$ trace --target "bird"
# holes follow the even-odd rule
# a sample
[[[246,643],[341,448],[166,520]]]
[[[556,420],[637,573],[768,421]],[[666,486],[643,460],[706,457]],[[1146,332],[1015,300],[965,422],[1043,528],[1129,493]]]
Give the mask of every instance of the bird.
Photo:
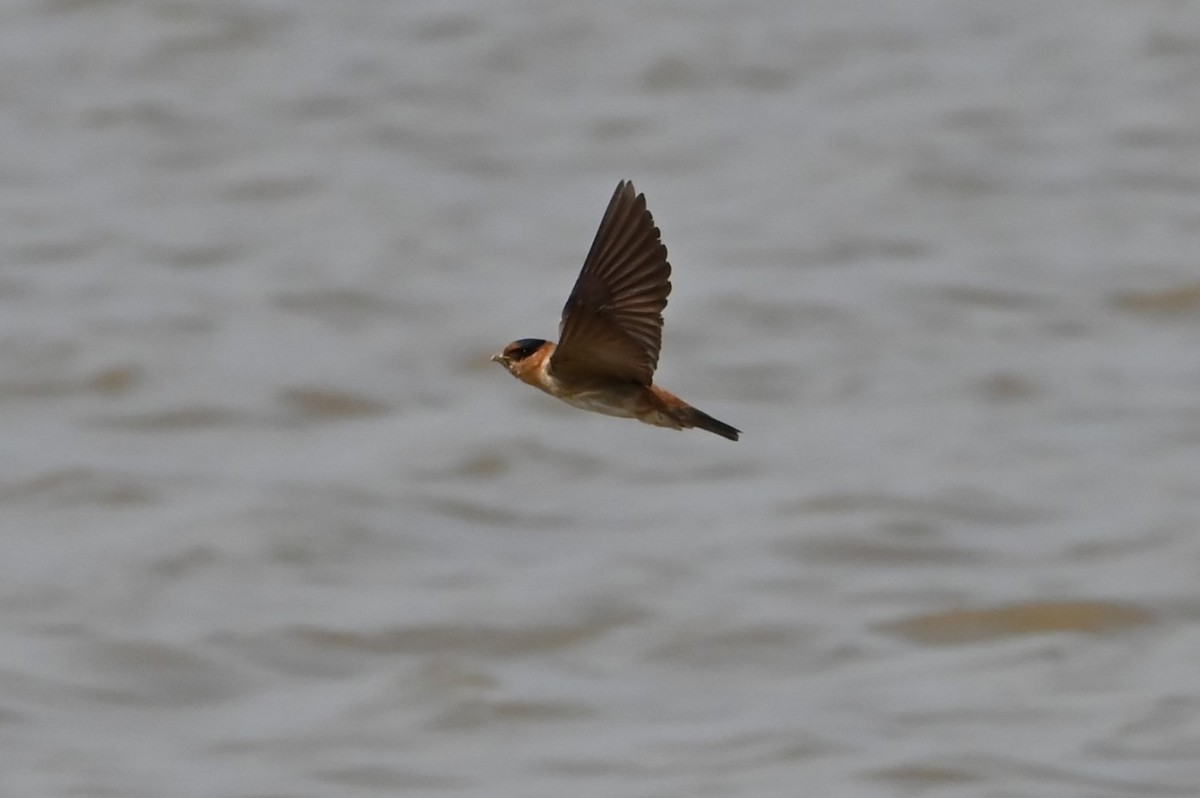
[[[538,338],[521,338],[510,343],[490,359],[507,369],[515,378],[577,408],[611,416],[636,419],[647,424],[678,430],[698,428],[737,442],[742,431],[703,412],[653,382],[661,347],[664,309],[671,289],[668,255],[645,199],[629,181],[619,181],[576,281],[561,313],[558,343]]]

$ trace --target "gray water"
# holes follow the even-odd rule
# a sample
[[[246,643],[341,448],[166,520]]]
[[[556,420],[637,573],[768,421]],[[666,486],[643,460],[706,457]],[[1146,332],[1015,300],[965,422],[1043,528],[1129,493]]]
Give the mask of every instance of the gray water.
[[[941,798],[1197,796],[1200,771],[1200,5],[1184,2],[440,2],[50,0],[4,4],[0,17],[0,788],[2,796],[937,796]],[[646,193],[676,270],[658,381],[746,434],[739,443],[582,413],[518,384],[486,358],[514,337],[549,337],[614,184],[627,177]]]

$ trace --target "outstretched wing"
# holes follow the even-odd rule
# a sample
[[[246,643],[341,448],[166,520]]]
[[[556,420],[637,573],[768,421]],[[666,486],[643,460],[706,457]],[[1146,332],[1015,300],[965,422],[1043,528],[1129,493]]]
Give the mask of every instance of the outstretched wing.
[[[667,253],[642,194],[637,194],[631,182],[621,181],[608,206],[580,274],[562,312],[559,342],[548,367],[555,376],[568,378],[605,377],[626,379],[650,386],[660,351],[663,320],[662,316],[671,288]]]

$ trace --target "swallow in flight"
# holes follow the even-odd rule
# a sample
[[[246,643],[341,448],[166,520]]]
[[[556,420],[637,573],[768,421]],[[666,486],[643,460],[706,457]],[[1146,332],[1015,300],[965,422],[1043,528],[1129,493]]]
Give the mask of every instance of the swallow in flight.
[[[631,183],[622,180],[616,188],[573,289],[563,309],[559,329],[559,343],[529,337],[512,342],[492,358],[520,380],[580,409],[618,417],[633,418],[648,424],[675,429],[699,428],[736,441],[741,431],[694,408],[675,395],[653,384],[653,376],[660,353],[664,311],[671,288],[668,256],[643,195],[637,193]]]

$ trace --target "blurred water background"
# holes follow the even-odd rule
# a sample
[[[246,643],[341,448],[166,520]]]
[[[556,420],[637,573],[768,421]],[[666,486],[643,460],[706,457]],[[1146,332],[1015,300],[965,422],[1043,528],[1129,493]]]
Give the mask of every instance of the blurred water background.
[[[1200,6],[1185,1],[667,2],[200,0],[15,0],[0,9],[0,790],[6,796],[930,796],[1196,796],[1200,776]],[[646,193],[676,269],[659,375],[662,384],[746,433],[738,443],[582,413],[518,384],[486,358],[512,338],[555,336],[558,315],[614,184],[624,177]]]

